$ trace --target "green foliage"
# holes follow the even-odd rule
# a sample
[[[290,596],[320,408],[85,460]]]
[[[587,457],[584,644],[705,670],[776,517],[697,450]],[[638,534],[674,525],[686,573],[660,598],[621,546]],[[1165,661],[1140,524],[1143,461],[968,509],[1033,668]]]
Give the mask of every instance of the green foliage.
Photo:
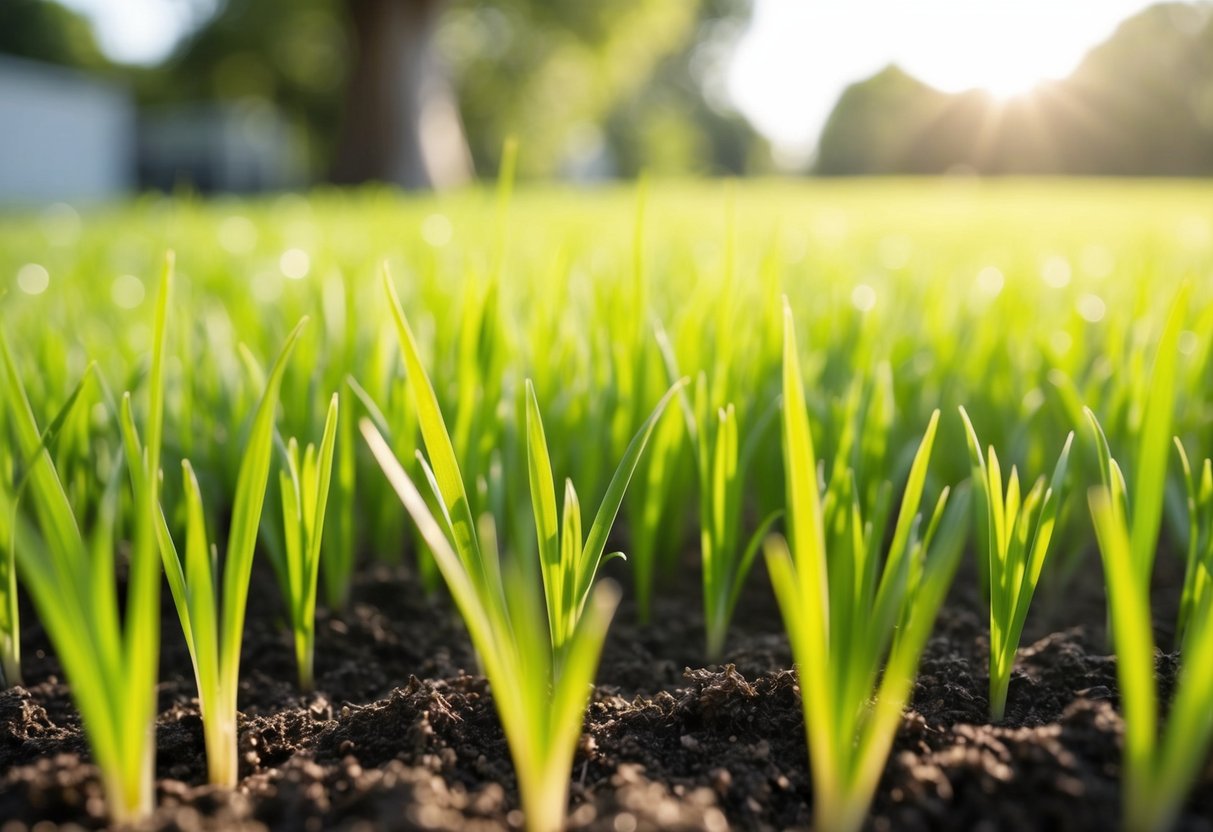
[[[1010,677],[1027,613],[1043,571],[1062,503],[1073,432],[1068,435],[1048,484],[1042,475],[1025,496],[1021,496],[1018,472],[1013,465],[1004,489],[1000,463],[993,445],[983,458],[979,439],[964,407],[959,409],[965,426],[973,469],[972,479],[977,485],[979,524],[986,538],[988,589],[990,604],[989,704],[991,719],[997,721],[1003,718]]]
[[[1149,388],[1144,403],[1132,491],[1094,412],[1086,411],[1095,441],[1103,484],[1088,495],[1108,588],[1109,627],[1117,657],[1125,731],[1124,754],[1124,825],[1132,832],[1160,832],[1171,828],[1208,753],[1213,727],[1206,705],[1213,693],[1213,595],[1201,591],[1201,563],[1190,554],[1180,611],[1183,623],[1181,672],[1165,730],[1159,735],[1159,697],[1154,672],[1154,644],[1150,606],[1150,589],[1166,491],[1167,446],[1172,424],[1178,361],[1178,343],[1186,313],[1190,288],[1185,284],[1173,298],[1150,374]],[[1192,494],[1192,476],[1183,453],[1185,476]]]
[[[889,514],[887,501],[876,507],[862,505],[851,469],[831,479],[821,493],[791,310],[784,305],[783,432],[790,545],[778,536],[766,543],[767,566],[790,641],[799,676],[813,783],[815,828],[829,832],[857,831],[863,824],[913,684],[918,660],[963,551],[966,499],[955,500],[948,508],[948,490],[944,489],[924,530],[919,510],[940,413],[935,412],[913,460],[889,546],[881,558]]]
[[[502,148],[509,135],[526,136],[521,172],[526,176],[558,174],[567,165],[577,166],[601,142],[609,146],[626,174],[654,166],[668,173],[688,170],[739,170],[759,143],[755,131],[739,116],[721,116],[706,102],[702,81],[689,70],[696,47],[709,25],[729,34],[748,13],[747,4],[698,0],[674,4],[647,0],[606,0],[593,4],[503,0],[490,3],[458,0],[444,4],[411,3],[413,13],[380,15],[378,33],[393,43],[420,44],[421,60],[433,59],[432,72],[452,87],[476,170],[490,174],[503,166]],[[358,63],[356,14],[374,13],[373,5],[344,0],[226,0],[164,67],[140,73],[136,80],[143,97],[163,105],[187,99],[231,101],[272,100],[305,136],[310,167],[319,177],[328,175],[343,133],[356,125],[341,123],[351,97],[371,93],[349,83]],[[685,139],[686,152],[673,153],[657,140],[674,134]],[[628,129],[625,113],[645,115],[635,123],[662,125],[654,130]],[[423,29],[402,35],[420,39],[401,41],[399,28],[410,23]]]
[[[743,448],[739,440],[738,417],[733,403],[718,409],[714,416],[710,411],[707,376],[701,372],[696,380],[693,405],[683,399],[686,432],[694,449],[699,493],[700,548],[703,567],[703,591],[706,632],[706,655],[710,661],[717,661],[723,653],[729,626],[741,592],[765,535],[782,512],[776,509],[765,516],[742,548],[739,543],[744,504],[746,475],[756,444],[748,439]],[[765,426],[761,424],[750,439],[760,438]]]
[[[103,779],[110,818],[120,824],[135,822],[152,812],[154,797],[154,730],[160,635],[160,569],[156,555],[154,526],[159,504],[159,479],[163,423],[165,347],[173,259],[168,257],[155,311],[149,381],[146,449],[129,459],[134,530],[124,615],[120,615],[114,572],[117,475],[112,478],[102,505],[103,513],[87,541],[45,442],[54,430],[41,434],[6,337],[0,333],[5,410],[35,518],[36,532],[16,511],[14,495],[0,486],[0,512],[13,527],[5,530],[24,582],[30,591],[41,620],[67,674],[93,756]],[[123,398],[123,413],[133,426],[131,395]],[[67,413],[79,393],[79,386],[68,399]]]
[[[281,496],[284,534],[281,548],[272,560],[286,601],[294,638],[300,688],[307,693],[314,689],[314,652],[317,587],[339,418],[339,397],[334,393],[329,407],[319,448],[309,443],[301,453],[298,441],[292,436],[285,449],[283,463],[279,470],[279,492]]]
[[[522,172],[528,175],[557,172],[560,161],[568,156],[571,133],[579,129],[594,134],[617,103],[641,89],[662,56],[680,50],[690,51],[699,2],[672,4],[640,0],[610,0],[595,4],[555,4],[525,0],[510,0],[489,6],[468,2],[457,3],[443,22],[440,37],[452,69],[472,152],[480,168],[496,169],[502,143],[509,134],[527,137]]]
[[[201,489],[193,467],[188,460],[182,460],[186,520],[184,556],[175,542],[163,513],[157,509],[157,537],[166,575],[194,667],[204,731],[209,781],[217,786],[235,787],[238,775],[237,736],[237,700],[240,658],[251,570],[271,464],[275,415],[287,360],[305,324],[306,318],[293,329],[267,378],[242,457],[236,489],[225,562],[220,577],[216,553],[208,541]],[[123,409],[123,436],[128,461],[132,463],[144,455],[129,407]]]
[[[1168,451],[1172,436],[1178,367],[1178,345],[1187,311],[1190,288],[1186,283],[1179,289],[1170,305],[1140,406],[1142,414],[1136,445],[1134,483],[1131,494],[1120,465],[1113,456],[1110,443],[1094,412],[1087,407],[1085,414],[1095,438],[1102,484],[1110,499],[1117,503],[1117,510],[1125,516],[1130,533],[1130,544],[1137,583],[1148,587],[1152,578],[1159,533],[1163,517]]]
[[[108,64],[99,51],[89,20],[54,0],[7,0],[0,8],[0,53],[27,59],[81,69],[102,70],[108,68]]]
[[[1198,478],[1191,465],[1182,442],[1176,437],[1175,444],[1181,464],[1185,485],[1187,514],[1189,523],[1183,587],[1175,636],[1177,646],[1182,645],[1194,613],[1204,607],[1213,577],[1213,459],[1205,459]]]
[[[433,501],[438,507],[438,520],[380,433],[368,419],[361,428],[373,454],[425,540],[463,618],[492,689],[495,703],[513,756],[527,829],[546,832],[563,828],[573,756],[606,632],[619,598],[613,586],[594,584],[613,522],[646,443],[675,389],[669,391],[631,442],[610,483],[587,536],[582,538],[580,502],[571,481],[565,483],[563,517],[558,517],[550,457],[534,389],[526,382],[527,466],[547,617],[539,615],[532,568],[514,560],[502,565],[491,515],[482,515],[479,528],[472,515],[463,478],[432,382],[422,364],[414,335],[385,268],[383,282],[404,356],[410,396],[417,410],[428,462],[423,462]]]
[[[558,665],[575,635],[597,573],[603,562],[624,555],[618,552],[603,557],[608,537],[624,498],[625,493],[647,444],[670,399],[682,384],[678,382],[663,398],[630,443],[611,480],[586,538],[582,539],[580,503],[571,479],[566,479],[561,523],[557,519],[555,490],[547,442],[533,386],[528,379],[526,420],[528,469],[552,649]]]
[[[1090,506],[1104,564],[1125,731],[1123,773],[1124,826],[1130,832],[1163,832],[1174,827],[1184,802],[1204,766],[1213,738],[1213,718],[1207,705],[1213,696],[1213,594],[1207,593],[1189,611],[1180,671],[1165,727],[1159,730],[1159,696],[1154,670],[1154,645],[1148,583],[1141,580],[1132,545],[1129,522],[1118,498],[1102,486],[1091,491]]]
[[[1023,96],[1004,100],[977,89],[944,94],[892,66],[848,87],[839,98],[820,137],[816,171],[826,175],[933,174],[962,169],[984,174],[1067,174],[1072,175],[1203,176],[1213,172],[1213,19],[1205,3],[1160,3],[1126,20],[1107,40],[1092,49],[1068,77],[1043,84]]]
[[[632,188],[608,188],[572,199],[566,189],[521,188],[499,203],[485,190],[407,198],[376,190],[201,203],[186,199],[152,200],[82,213],[11,214],[0,229],[0,327],[14,349],[14,371],[37,418],[33,437],[49,458],[87,552],[99,564],[134,551],[141,502],[129,493],[115,388],[137,390],[131,408],[146,439],[154,283],[134,276],[153,274],[165,231],[189,268],[174,279],[173,325],[163,337],[164,511],[184,565],[208,560],[190,556],[190,505],[208,534],[191,549],[207,552],[234,512],[250,424],[271,373],[251,357],[276,355],[301,316],[315,322],[283,370],[275,426],[281,437],[298,437],[300,482],[308,440],[321,447],[334,391],[341,391],[321,552],[322,603],[345,604],[355,564],[398,563],[426,542],[354,429],[363,415],[372,421],[421,493],[440,531],[465,528],[482,552],[464,568],[458,547],[447,543],[470,583],[504,551],[529,554],[482,582],[514,596],[506,603],[556,667],[535,520],[527,439],[541,412],[558,541],[586,535],[592,519],[562,507],[565,477],[576,483],[577,503],[604,503],[615,467],[676,376],[707,377],[685,390],[701,439],[689,441],[685,412],[665,412],[655,423],[618,515],[640,606],[641,563],[650,564],[650,595],[705,549],[713,565],[741,563],[747,535],[787,500],[780,431],[761,429],[783,386],[782,292],[814,346],[798,357],[818,474],[832,642],[869,637],[875,621],[855,632],[833,622],[855,616],[856,603],[834,600],[852,575],[904,574],[915,557],[893,555],[902,484],[909,484],[933,410],[964,406],[1006,473],[1053,471],[1063,439],[1091,407],[1133,488],[1126,520],[1153,516],[1162,559],[1194,540],[1202,563],[1202,471],[1194,464],[1213,455],[1209,431],[1213,283],[1192,277],[1184,315],[1167,323],[1180,283],[1213,266],[1213,213],[1207,184],[989,181],[981,183],[838,182],[663,185],[650,187],[639,213]],[[23,562],[57,542],[38,519],[33,477],[8,406],[0,408],[0,499],[18,547],[8,549],[45,622]],[[1088,513],[1061,502],[1033,604],[1065,599],[1067,573],[1091,547]],[[939,487],[969,477],[973,463],[958,426],[944,423],[931,447],[930,474],[918,499],[924,536]],[[441,442],[410,398],[420,367],[428,372],[466,500],[466,513],[434,462]],[[401,385],[401,346],[392,308],[372,274],[386,251],[417,343]],[[1185,514],[1181,469],[1158,470],[1175,434],[1191,453],[1197,512]],[[1112,487],[1127,495],[1109,455],[1070,454],[1071,478],[1097,482],[1101,459]],[[278,495],[258,533],[266,544],[284,533]],[[857,653],[877,675],[851,691],[879,689],[894,637],[877,660]],[[303,278],[288,278],[281,267],[285,253],[309,266]],[[83,628],[83,616],[104,607],[90,600],[67,614]],[[41,266],[50,278],[44,292],[29,289]],[[549,570],[584,577],[590,562]],[[791,519],[790,555],[806,536]],[[270,450],[266,475],[287,464]],[[677,358],[673,377],[663,367],[663,350]],[[942,524],[925,567],[941,554]],[[590,590],[580,626],[591,616],[596,590]],[[1169,499],[1156,514],[1142,501]],[[67,679],[85,678],[68,658]],[[559,593],[578,596],[579,577]]]
[[[8,687],[21,684],[20,622],[18,604],[13,513],[15,509],[3,476],[0,476],[0,687]]]
[[[354,414],[351,395],[340,400],[337,423],[335,474],[330,483],[330,499],[333,504],[333,519],[325,525],[326,542],[320,546],[321,575],[327,607],[335,611],[344,610],[348,603],[356,544],[355,523],[355,478],[357,469],[355,443],[353,428]]]
[[[15,535],[17,503],[29,479],[29,472],[33,461],[32,457],[9,460],[13,468],[13,477],[11,508],[0,513],[0,685],[8,686],[21,684],[20,640],[20,624],[17,591],[17,571]],[[42,432],[37,452],[45,450],[53,454],[59,437],[81,398],[86,386],[93,375],[96,365],[90,363],[58,412]],[[8,490],[6,484],[0,478],[0,489]],[[4,426],[0,422],[0,433]]]

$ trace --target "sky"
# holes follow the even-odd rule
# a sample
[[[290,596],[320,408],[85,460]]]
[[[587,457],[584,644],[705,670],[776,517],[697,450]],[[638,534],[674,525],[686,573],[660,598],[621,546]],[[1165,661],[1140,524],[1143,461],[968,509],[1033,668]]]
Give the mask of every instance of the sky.
[[[123,62],[141,64],[153,64],[168,56],[178,39],[193,27],[197,17],[204,15],[206,10],[214,7],[214,0],[101,0],[59,0],[63,5],[83,13],[91,20],[101,49],[112,59]]]
[[[1150,0],[756,0],[751,24],[741,39],[725,75],[729,100],[773,143],[777,156],[791,166],[808,159],[831,108],[846,85],[867,77],[892,63],[944,92],[980,87],[1002,96],[1023,92],[1039,81],[1068,75],[1088,49],[1108,37],[1120,21],[1150,4]],[[167,55],[178,38],[213,0],[60,0],[92,18],[101,47],[114,59],[136,63],[154,63]]]
[[[842,90],[892,63],[943,92],[982,88],[1001,96],[1024,92],[1041,80],[1067,76],[1091,47],[1106,39],[1123,19],[1152,4],[1149,0],[755,0],[754,16],[734,55],[727,76],[729,99],[772,142],[777,153],[791,164],[810,155],[825,120]]]

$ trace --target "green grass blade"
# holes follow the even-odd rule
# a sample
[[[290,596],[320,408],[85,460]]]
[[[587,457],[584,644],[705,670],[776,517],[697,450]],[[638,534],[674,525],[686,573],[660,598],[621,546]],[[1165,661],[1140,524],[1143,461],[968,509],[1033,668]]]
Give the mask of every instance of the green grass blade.
[[[193,636],[191,640],[192,654],[204,722],[210,717],[209,708],[222,707],[218,697],[219,673],[219,634],[215,586],[215,565],[207,535],[200,488],[194,470],[187,460],[182,461],[186,513],[185,578],[187,593],[188,623]]]
[[[360,429],[374,457],[431,551],[465,623],[478,653],[486,664],[486,671],[496,672],[495,660],[500,654],[491,619],[482,603],[476,587],[467,573],[462,560],[454,551],[441,526],[431,513],[424,499],[391,450],[386,441],[369,420],[363,419],[360,423]]]
[[[1069,458],[1075,433],[1069,432],[1055,467],[1034,525],[1034,532],[1022,581],[1015,589],[1008,639],[1012,651],[1018,646],[1026,620],[1026,616],[1044,568],[1057,522],[1065,497],[1064,487],[1069,465]]]
[[[331,397],[315,465],[314,486],[308,492],[312,501],[310,509],[311,522],[308,543],[306,566],[307,574],[304,580],[300,612],[300,621],[311,622],[314,617],[317,594],[317,586],[332,479],[340,411],[339,395],[335,392]]]
[[[296,326],[289,335],[271,371],[255,414],[238,477],[233,506],[233,513],[222,580],[222,607],[220,630],[221,682],[226,700],[218,706],[225,713],[235,713],[239,666],[248,591],[254,553],[272,457],[274,423],[281,384],[287,361],[306,323],[305,317]]]
[[[582,552],[576,596],[579,600],[579,617],[602,558],[610,530],[621,505],[628,486],[655,426],[670,401],[688,381],[683,378],[668,389],[629,444],[610,482],[587,536]]]
[[[1152,572],[1162,518],[1169,445],[1171,441],[1178,357],[1178,343],[1186,314],[1190,286],[1184,286],[1174,299],[1164,327],[1150,374],[1150,384],[1145,403],[1145,415],[1139,443],[1131,504],[1130,542],[1139,580],[1148,582]]]
[[[784,511],[779,508],[770,512],[762,519],[747,543],[741,557],[737,562],[732,576],[730,580],[730,588],[726,611],[726,619],[731,619],[735,610],[746,581],[763,541],[768,535],[775,522],[784,516]]]
[[[1186,642],[1180,676],[1156,760],[1153,801],[1161,818],[1156,828],[1169,828],[1173,826],[1186,799],[1207,761],[1213,737],[1213,708],[1208,707],[1213,698],[1213,604],[1206,603],[1194,614],[1191,638]]]
[[[583,542],[582,531],[582,518],[580,502],[572,481],[566,478],[560,542],[559,560],[555,570],[555,618],[559,623],[553,630],[552,646],[558,657],[563,651],[567,640],[572,637],[580,617],[580,599],[573,595],[580,582],[576,570],[579,565]]]
[[[455,550],[463,561],[468,574],[479,587],[501,586],[498,564],[489,564],[482,555],[475,531],[475,523],[450,436],[446,428],[434,388],[422,363],[416,341],[399,301],[394,285],[385,265],[382,274],[382,281],[395,322],[399,343],[404,355],[408,384],[418,415],[420,429],[440,496],[450,518]]]
[[[883,770],[904,708],[909,699],[920,658],[940,608],[947,594],[963,553],[970,509],[966,492],[961,491],[949,502],[921,577],[917,584],[907,620],[895,640],[875,697],[874,710],[865,722],[858,742],[855,767],[851,773],[852,801],[861,802],[865,810],[870,803]]]
[[[783,429],[788,525],[791,535],[791,552],[783,542],[769,539],[765,548],[768,570],[793,648],[793,656],[799,667],[805,722],[815,789],[822,794],[837,793],[844,774],[837,769],[838,751],[831,742],[836,722],[835,705],[830,687],[829,618],[828,582],[822,509],[817,480],[817,466],[809,424],[791,307],[784,299],[783,399]]]
[[[555,494],[554,481],[545,433],[533,385],[528,378],[526,382],[526,415],[528,476],[549,625],[553,646],[563,640],[563,593],[561,569],[561,541]],[[578,535],[577,546],[581,542]]]
[[[83,391],[96,370],[96,361],[89,363],[81,377],[49,424],[43,431],[36,453],[46,450],[53,455],[55,442],[68,418],[72,415]],[[14,493],[19,495],[24,488],[33,454],[24,461],[16,466],[14,479],[16,484],[13,489]]]
[[[1117,669],[1125,726],[1124,757],[1126,807],[1131,826],[1142,806],[1149,803],[1154,766],[1158,708],[1154,677],[1154,650],[1147,587],[1140,582],[1125,517],[1105,487],[1092,489],[1089,495],[1090,508],[1103,559],[1111,612],[1110,619],[1117,658]]]

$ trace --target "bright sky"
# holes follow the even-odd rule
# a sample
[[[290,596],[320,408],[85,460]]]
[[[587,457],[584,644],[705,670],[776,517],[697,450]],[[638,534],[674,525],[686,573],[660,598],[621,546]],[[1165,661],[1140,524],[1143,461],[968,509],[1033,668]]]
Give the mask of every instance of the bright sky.
[[[980,86],[997,94],[1024,92],[1040,80],[1068,75],[1089,48],[1107,37],[1121,20],[1150,4],[1150,0],[755,0],[755,14],[726,74],[729,98],[774,144],[779,155],[790,164],[806,159],[833,104],[844,87],[894,62],[919,79],[948,92]],[[92,18],[102,47],[114,59],[150,64],[166,56],[197,15],[215,0],[60,0]]]
[[[62,4],[85,14],[92,21],[99,44],[105,53],[113,59],[129,63],[150,64],[167,57],[179,37],[191,28],[196,17],[204,15],[207,9],[215,7],[213,0],[202,2],[195,0],[59,0]]]
[[[757,0],[750,28],[740,44],[727,77],[729,97],[789,162],[807,157],[839,93],[850,83],[867,77],[891,63],[943,91],[982,87],[1002,96],[1025,91],[1039,81],[1068,75],[1088,49],[1109,36],[1120,21],[1152,3],[1148,0]]]

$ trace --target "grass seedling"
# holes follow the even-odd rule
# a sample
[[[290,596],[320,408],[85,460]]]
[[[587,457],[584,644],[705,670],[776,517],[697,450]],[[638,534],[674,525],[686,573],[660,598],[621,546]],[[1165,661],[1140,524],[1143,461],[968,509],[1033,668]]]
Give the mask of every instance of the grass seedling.
[[[832,478],[822,495],[811,436],[791,310],[784,301],[783,434],[790,544],[778,535],[768,538],[765,549],[768,571],[784,619],[799,677],[813,784],[815,828],[821,832],[853,832],[863,824],[913,684],[920,655],[960,559],[966,524],[967,499],[949,500],[945,488],[924,530],[919,510],[940,413],[934,413],[911,466],[891,542],[882,563],[878,553],[884,542],[888,512],[878,508],[866,519],[853,475]]]
[[[684,448],[684,428],[677,414],[666,413],[659,421],[646,451],[645,459],[628,493],[628,509],[630,540],[629,562],[638,621],[646,625],[651,622],[652,600],[659,579],[676,567],[676,557],[682,550],[683,524],[670,521],[671,516],[677,514],[684,479],[680,463]]]
[[[758,444],[777,412],[773,406],[761,417],[744,443],[739,441],[739,422],[735,406],[731,402],[712,413],[708,377],[702,370],[695,381],[693,401],[684,392],[679,396],[686,429],[694,454],[699,500],[699,514],[707,656],[710,661],[717,661],[723,652],[728,631],[737,602],[764,537],[781,512],[773,510],[761,521],[743,549],[738,546],[743,516],[745,478]],[[655,336],[670,380],[680,377],[673,347],[663,329],[658,325]]]
[[[113,532],[118,476],[103,503],[111,516],[100,523],[92,540],[86,541],[38,426],[6,339],[0,332],[4,402],[18,458],[28,462],[23,476],[39,532],[29,527],[9,503],[13,496],[0,494],[0,513],[11,519],[12,545],[20,573],[67,676],[95,762],[101,774],[111,819],[118,824],[134,823],[151,813],[154,802],[154,732],[160,634],[160,568],[153,525],[159,513],[159,474],[163,422],[165,339],[172,258],[168,258],[155,310],[150,373],[148,377],[147,447],[130,459],[133,491],[133,530],[126,597],[122,615],[115,582],[115,544]],[[125,413],[131,414],[130,393],[123,400]]]
[[[1182,646],[1189,622],[1193,617],[1194,611],[1203,605],[1213,577],[1213,460],[1205,458],[1198,481],[1182,442],[1176,437],[1175,444],[1181,463],[1185,484],[1188,519],[1188,540],[1183,587],[1175,637],[1176,647]]]
[[[1185,800],[1207,760],[1213,729],[1213,651],[1213,593],[1206,592],[1189,612],[1179,675],[1165,727],[1159,732],[1159,697],[1155,676],[1155,652],[1149,596],[1149,583],[1141,581],[1122,494],[1113,494],[1105,486],[1091,490],[1089,502],[1103,560],[1107,584],[1113,642],[1115,647],[1124,727],[1123,773],[1124,825],[1129,832],[1164,832],[1174,827]]]
[[[327,505],[335,450],[339,410],[339,397],[335,393],[331,399],[320,447],[310,444],[301,452],[297,439],[291,438],[283,451],[283,464],[279,472],[279,481],[284,531],[282,546],[273,562],[287,605],[294,640],[300,688],[307,693],[314,689],[315,613],[319,570]]]
[[[1131,495],[1122,470],[1112,453],[1111,447],[1099,421],[1090,407],[1083,409],[1095,438],[1102,485],[1121,512],[1130,531],[1130,544],[1137,583],[1148,587],[1151,580],[1164,507],[1168,446],[1172,439],[1172,430],[1179,343],[1190,288],[1184,285],[1176,295],[1165,322],[1149,377],[1148,387],[1143,393],[1141,425],[1137,437],[1133,489]]]
[[[749,456],[739,449],[737,416],[733,403],[718,410],[714,421],[708,418],[706,394],[697,395],[697,411],[699,415],[691,432],[698,445],[697,459],[700,478],[700,516],[706,632],[706,649],[709,660],[716,660],[722,655],[729,626],[741,592],[763,538],[779,515],[778,511],[770,513],[758,526],[743,549],[738,545],[743,505],[743,489]]]
[[[533,390],[528,385],[526,410],[528,474],[537,534],[544,600],[539,602],[533,566],[513,560],[502,566],[491,520],[478,527],[471,514],[462,474],[432,385],[421,362],[415,340],[386,271],[384,282],[404,355],[408,386],[416,409],[428,460],[424,466],[433,500],[440,509],[436,518],[379,431],[366,419],[360,424],[369,446],[432,553],[466,625],[493,692],[494,700],[513,758],[527,829],[546,832],[563,827],[568,797],[570,771],[602,645],[619,596],[611,584],[594,585],[608,536],[629,482],[655,424],[674,391],[668,393],[628,447],[583,542],[579,502],[570,482],[565,485],[563,518],[557,515],[554,483],[543,428]]]
[[[26,464],[0,458],[0,487],[5,489],[5,509],[0,512],[0,689],[21,684],[20,621],[17,594],[17,571],[15,531],[16,527],[16,514],[21,495],[28,481],[29,459]],[[58,412],[41,434],[37,451],[47,450],[53,457],[57,438],[71,415],[96,367],[91,362]],[[6,435],[4,423],[0,418],[0,435]]]
[[[226,556],[219,589],[217,554],[209,543],[201,492],[195,472],[187,459],[182,462],[186,520],[184,558],[180,554],[163,513],[157,509],[157,536],[166,574],[194,667],[204,732],[209,782],[224,787],[235,787],[238,774],[237,745],[237,697],[241,648],[251,569],[271,463],[275,414],[282,380],[288,358],[307,319],[302,320],[290,334],[269,375],[255,413],[238,475]],[[123,408],[123,432],[128,460],[138,460],[144,453],[128,407]]]
[[[338,418],[338,430],[330,499],[333,504],[332,519],[325,524],[327,542],[321,549],[321,579],[323,583],[326,602],[330,610],[343,611],[348,604],[351,581],[354,569],[357,538],[355,523],[356,446],[354,428],[353,397],[347,396],[341,399]]]
[[[21,684],[20,622],[17,597],[17,586],[14,533],[15,519],[11,514],[16,508],[9,496],[5,480],[8,472],[0,472],[0,689]]]
[[[1063,490],[1074,433],[1068,434],[1048,485],[1042,475],[1025,496],[1021,496],[1018,472],[1013,465],[1004,488],[999,460],[992,444],[983,459],[980,441],[967,413],[962,406],[960,412],[966,431],[977,495],[977,510],[984,515],[985,522],[978,524],[986,533],[990,610],[989,704],[991,720],[1003,719],[1011,673],[1028,611],[1046,561],[1063,498]]]
[[[739,545],[744,499],[743,486],[754,446],[753,442],[740,444],[737,411],[731,403],[711,414],[706,375],[701,372],[695,386],[694,404],[683,407],[687,432],[694,448],[699,492],[699,511],[707,658],[711,661],[717,661],[723,652],[730,623],[743,586],[765,535],[779,515],[779,511],[771,512],[760,522],[743,549]],[[754,436],[761,435],[763,424]]]

